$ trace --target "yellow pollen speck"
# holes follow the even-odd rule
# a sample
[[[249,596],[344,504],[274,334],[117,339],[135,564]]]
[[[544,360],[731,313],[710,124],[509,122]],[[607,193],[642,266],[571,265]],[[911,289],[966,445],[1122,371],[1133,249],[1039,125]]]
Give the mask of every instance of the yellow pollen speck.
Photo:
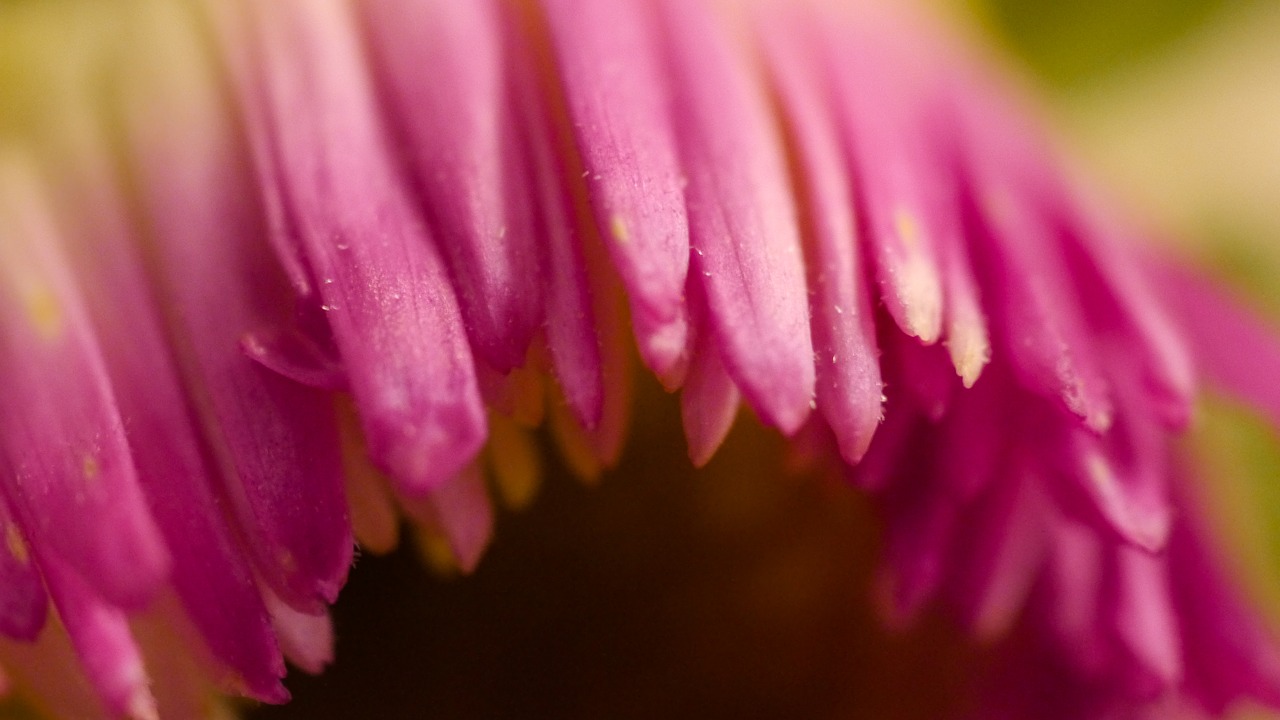
[[[610,233],[614,240],[621,244],[625,244],[629,242],[629,234],[627,226],[622,217],[615,215],[610,218]]]
[[[51,340],[57,337],[62,326],[62,309],[55,295],[46,287],[40,286],[25,294],[24,301],[24,308],[31,323],[42,339]]]
[[[1105,457],[1097,453],[1090,453],[1085,459],[1086,472],[1091,482],[1105,495],[1112,495],[1117,491],[1115,475],[1112,467]]]
[[[87,455],[83,458],[82,465],[82,475],[85,480],[90,481],[97,479],[101,470],[99,463],[93,456]]]
[[[900,207],[895,213],[895,228],[906,249],[910,252],[915,252],[919,247],[921,240],[921,230],[919,222],[914,213]]]
[[[9,553],[15,560],[24,565],[29,562],[29,551],[20,531],[16,525],[12,523],[8,523],[5,528],[5,541],[6,547]]]

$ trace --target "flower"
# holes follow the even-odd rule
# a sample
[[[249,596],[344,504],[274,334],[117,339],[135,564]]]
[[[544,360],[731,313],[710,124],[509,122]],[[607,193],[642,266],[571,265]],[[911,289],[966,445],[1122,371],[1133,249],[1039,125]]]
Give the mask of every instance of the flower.
[[[1277,412],[1280,340],[1216,288],[1135,241],[1140,234],[1065,164],[999,68],[917,10],[870,2],[641,0],[201,2],[137,1],[122,43],[94,30],[67,39],[61,20],[103,10],[4,8],[53,50],[33,117],[5,130],[0,175],[0,369],[7,391],[0,427],[0,514],[9,553],[0,555],[0,633],[38,644],[8,651],[11,674],[55,714],[196,717],[219,691],[283,703],[284,658],[317,673],[333,658],[328,615],[353,561],[353,538],[372,551],[393,548],[405,514],[430,552],[466,571],[478,563],[495,525],[487,476],[510,505],[526,503],[538,479],[533,428],[548,423],[568,462],[589,478],[617,461],[626,430],[634,354],[679,399],[692,462],[707,463],[745,405],[876,497],[884,520],[883,601],[889,623],[909,623],[928,602],[941,602],[977,638],[1008,646],[985,712],[1016,717],[1154,716],[1177,709],[1218,715],[1241,697],[1280,706],[1280,653],[1224,572],[1176,444],[1203,381]],[[74,693],[62,632],[93,693]],[[62,630],[41,630],[51,600]]]

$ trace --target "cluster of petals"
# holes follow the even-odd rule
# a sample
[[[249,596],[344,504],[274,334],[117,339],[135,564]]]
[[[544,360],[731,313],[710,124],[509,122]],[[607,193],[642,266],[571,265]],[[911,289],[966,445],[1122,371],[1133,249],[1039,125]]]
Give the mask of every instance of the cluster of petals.
[[[1197,507],[1195,480],[1176,444],[1203,384],[1240,395],[1280,421],[1280,341],[1211,284],[1157,256],[1068,168],[999,70],[925,17],[895,4],[828,0],[211,0],[188,3],[147,0],[103,94],[97,68],[67,77],[71,107],[52,150],[0,143],[0,527],[0,633],[36,645],[5,645],[3,661],[18,683],[66,716],[197,717],[217,692],[283,703],[285,660],[319,671],[333,653],[327,611],[347,578],[355,542],[375,553],[395,546],[402,516],[425,544],[465,571],[478,562],[494,526],[493,499],[526,503],[537,476],[536,430],[545,423],[572,468],[590,478],[617,461],[624,439],[636,358],[679,398],[693,463],[709,462],[744,403],[767,424],[841,467],[848,481],[877,497],[886,548],[879,587],[888,622],[907,623],[931,603],[948,609],[981,640],[1014,637],[982,717],[1216,716],[1242,697],[1280,706],[1280,652],[1226,573]],[[41,633],[51,602],[59,627]],[[63,668],[74,652],[84,680]]]

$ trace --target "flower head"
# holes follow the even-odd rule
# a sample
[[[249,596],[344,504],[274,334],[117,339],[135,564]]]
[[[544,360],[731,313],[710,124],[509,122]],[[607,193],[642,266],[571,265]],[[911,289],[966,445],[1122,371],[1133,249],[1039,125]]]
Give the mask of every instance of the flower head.
[[[118,717],[180,716],[214,690],[280,703],[285,658],[316,672],[333,656],[326,612],[347,578],[353,537],[372,550],[394,547],[400,515],[463,570],[478,563],[495,523],[486,475],[513,505],[527,500],[538,471],[530,429],[548,423],[570,465],[589,477],[617,461],[626,428],[633,354],[680,400],[692,461],[709,461],[745,403],[767,424],[812,446],[876,499],[884,519],[883,601],[889,622],[903,623],[937,600],[981,640],[1015,637],[990,710],[1018,717],[1128,715],[1177,707],[1217,714],[1241,696],[1280,705],[1280,654],[1219,567],[1176,443],[1203,380],[1279,411],[1269,381],[1280,376],[1279,341],[1214,288],[1135,242],[1138,235],[1065,164],[998,69],[918,11],[874,2],[645,0],[205,2],[191,5],[139,1],[128,46],[104,45],[60,61],[54,130],[9,132],[0,151],[0,372],[7,390],[0,422],[0,511],[8,552],[0,554],[0,633],[28,641],[39,635],[50,599],[104,713]],[[196,661],[165,666],[179,637],[197,637]],[[165,603],[156,632],[142,633],[129,614]],[[54,712],[79,712],[83,697],[48,695]]]

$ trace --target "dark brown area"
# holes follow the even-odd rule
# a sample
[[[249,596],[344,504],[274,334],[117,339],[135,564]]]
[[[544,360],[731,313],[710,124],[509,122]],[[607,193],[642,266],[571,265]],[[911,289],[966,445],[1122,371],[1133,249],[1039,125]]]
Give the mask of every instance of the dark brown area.
[[[866,503],[844,486],[785,473],[782,441],[745,417],[711,467],[698,473],[688,467],[673,401],[664,397],[643,410],[620,471],[607,476],[599,488],[584,488],[555,468],[534,507],[523,513],[502,515],[495,542],[474,577],[448,581],[431,578],[408,546],[388,558],[362,558],[335,612],[339,643],[337,664],[320,678],[291,675],[292,704],[253,712],[258,720],[293,718],[878,718],[941,717],[966,685],[962,653],[939,627],[892,637],[878,629],[868,590],[875,532]]]

